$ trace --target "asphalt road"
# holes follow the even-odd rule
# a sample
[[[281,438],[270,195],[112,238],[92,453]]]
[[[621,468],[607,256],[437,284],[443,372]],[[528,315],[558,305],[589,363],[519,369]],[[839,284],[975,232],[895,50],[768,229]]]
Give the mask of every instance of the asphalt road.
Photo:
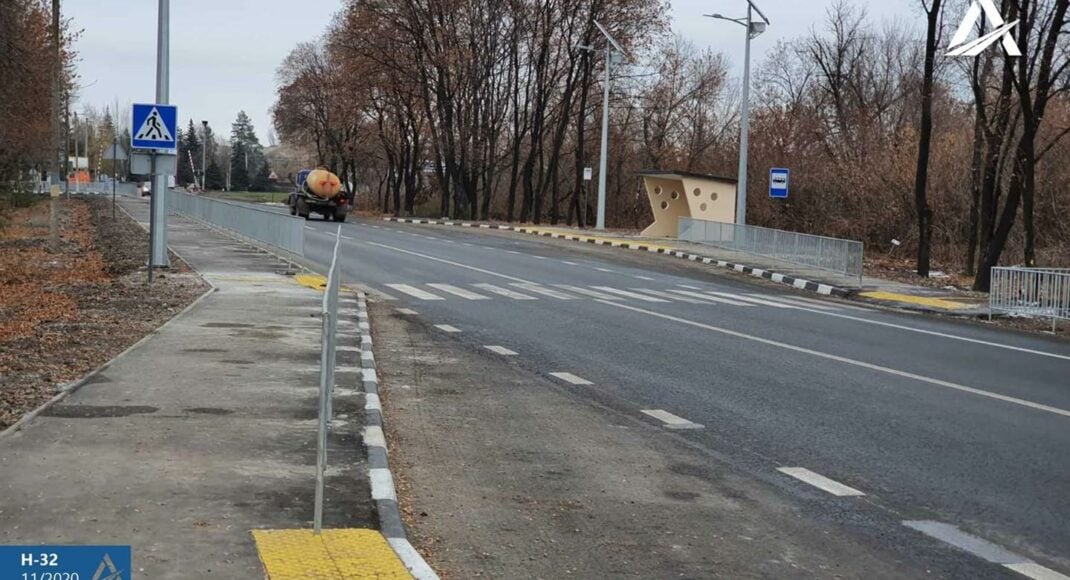
[[[957,322],[879,311],[751,283],[714,272],[676,266],[672,259],[452,228],[355,221],[343,225],[343,270],[348,281],[364,283],[373,295],[443,326],[443,338],[503,348],[530,369],[572,385],[589,400],[667,427],[678,417],[687,423],[674,433],[797,499],[812,517],[830,519],[871,538],[878,535],[896,558],[924,559],[951,553],[964,568],[1014,578],[1009,568],[1040,579],[1037,564],[1070,575],[1070,344]],[[311,220],[306,227],[306,258],[322,264],[329,258],[336,224]],[[778,469],[804,468],[866,495],[836,496]],[[948,544],[970,545],[965,552]]]

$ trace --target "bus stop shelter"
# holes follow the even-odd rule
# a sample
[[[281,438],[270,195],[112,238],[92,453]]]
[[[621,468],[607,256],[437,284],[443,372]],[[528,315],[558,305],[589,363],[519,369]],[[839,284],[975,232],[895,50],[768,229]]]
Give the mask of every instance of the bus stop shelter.
[[[653,170],[637,173],[643,180],[655,221],[642,232],[643,237],[678,237],[678,218],[685,217],[734,224],[736,215],[736,199],[737,179],[686,172]]]

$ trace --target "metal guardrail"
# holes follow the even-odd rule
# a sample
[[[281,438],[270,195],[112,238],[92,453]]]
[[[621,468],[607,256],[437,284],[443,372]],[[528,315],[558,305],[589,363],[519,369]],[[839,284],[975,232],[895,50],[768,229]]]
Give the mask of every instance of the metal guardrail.
[[[324,476],[327,464],[327,434],[333,415],[333,394],[335,379],[338,309],[341,272],[338,259],[341,236],[341,226],[337,233],[321,308],[322,322],[320,371],[320,392],[315,499],[314,508],[314,533],[318,535],[322,529],[322,524],[324,493]]]
[[[189,194],[171,189],[166,196],[170,211],[199,220],[241,236],[279,248],[297,256],[303,257],[304,227],[304,220],[283,214],[239,204]]]
[[[1052,318],[1052,330],[1055,331],[1057,319],[1070,320],[1070,269],[1056,269],[1013,267],[992,267],[989,300],[990,318],[992,313],[1000,312],[1016,315]]]
[[[826,237],[760,227],[681,217],[679,221],[679,240],[712,246],[724,249],[764,257],[798,267],[810,268],[857,280],[861,283],[863,272],[864,244],[857,241]]]

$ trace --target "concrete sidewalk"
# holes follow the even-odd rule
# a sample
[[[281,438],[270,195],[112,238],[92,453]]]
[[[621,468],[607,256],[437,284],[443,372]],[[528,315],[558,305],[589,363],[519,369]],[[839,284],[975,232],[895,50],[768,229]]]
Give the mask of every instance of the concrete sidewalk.
[[[295,283],[282,262],[187,221],[171,217],[169,245],[217,289],[140,346],[124,354],[67,399],[0,443],[0,544],[132,544],[135,578],[264,578],[264,573],[251,530],[310,528],[313,510],[321,293]],[[326,491],[325,528],[375,528],[375,520],[360,437],[364,413],[360,385],[360,352],[338,352],[339,371]],[[359,552],[366,562],[357,576],[409,577],[380,534],[347,534],[348,549]],[[136,219],[147,220],[148,203],[128,198],[122,204]],[[343,318],[356,322],[356,305],[344,302]],[[346,337],[339,342],[359,347],[359,338]],[[302,562],[315,554],[290,553]]]

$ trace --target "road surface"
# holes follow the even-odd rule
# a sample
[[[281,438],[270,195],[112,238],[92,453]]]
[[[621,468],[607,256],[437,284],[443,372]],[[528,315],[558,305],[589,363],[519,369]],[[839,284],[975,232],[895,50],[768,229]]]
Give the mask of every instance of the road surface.
[[[961,568],[1014,578],[1012,570],[1039,578],[1050,569],[1070,575],[1070,345],[1049,339],[925,317],[884,312],[759,285],[670,259],[458,228],[414,226],[362,220],[342,225],[343,274],[404,312],[433,320],[444,337],[487,345],[488,356],[518,356],[531,370],[573,387],[591,401],[663,426],[807,505],[814,517],[830,518],[859,533],[884,536],[895,557],[923,560],[956,544]],[[311,221],[306,226],[306,257],[321,264],[328,261],[337,224]]]

